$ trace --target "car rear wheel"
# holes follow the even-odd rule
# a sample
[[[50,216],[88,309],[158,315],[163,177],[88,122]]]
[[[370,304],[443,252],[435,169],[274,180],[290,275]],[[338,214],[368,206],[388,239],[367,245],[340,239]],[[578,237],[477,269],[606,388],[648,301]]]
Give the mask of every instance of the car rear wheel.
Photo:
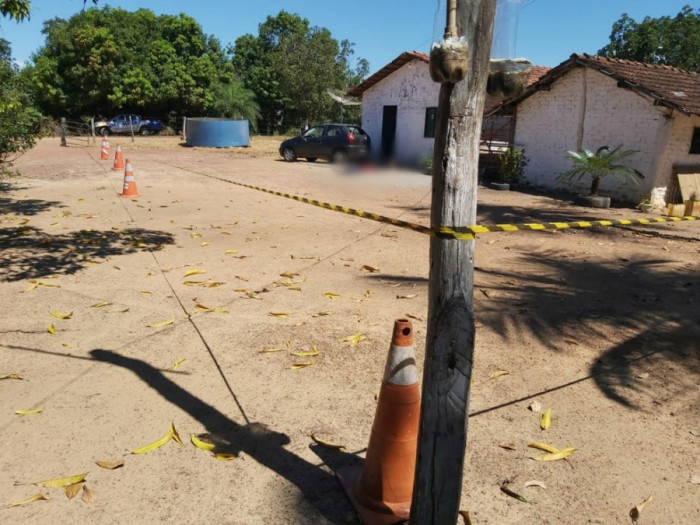
[[[342,163],[348,160],[348,155],[346,151],[342,149],[338,149],[333,152],[332,157],[332,162],[337,163]]]
[[[307,158],[305,159],[309,162],[316,162],[317,158],[316,157],[312,157],[311,158]]]
[[[295,151],[291,148],[288,147],[283,150],[283,157],[285,161],[290,162],[294,162],[297,158]]]

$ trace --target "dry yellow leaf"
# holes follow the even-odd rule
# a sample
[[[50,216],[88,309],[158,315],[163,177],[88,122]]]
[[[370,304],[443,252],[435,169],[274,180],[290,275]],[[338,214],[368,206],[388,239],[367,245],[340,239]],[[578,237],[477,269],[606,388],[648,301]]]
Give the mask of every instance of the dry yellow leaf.
[[[295,370],[305,368],[311,366],[315,364],[315,361],[311,361],[303,363],[297,363],[292,365],[291,368]]]
[[[312,350],[310,351],[292,352],[291,355],[298,357],[312,357],[318,355],[320,353],[316,346],[314,345]]]
[[[191,441],[194,445],[196,447],[202,450],[209,451],[215,451],[216,445],[212,443],[202,440],[200,436],[192,434],[191,437]]]
[[[192,238],[197,238],[201,237],[201,233],[191,233],[190,236]]]
[[[17,410],[16,409],[15,414],[23,416],[32,415],[40,413],[43,411],[43,408],[37,408],[39,409],[21,410]]]
[[[144,295],[152,295],[152,292],[144,290],[140,290],[142,291],[139,291],[139,294]]]
[[[73,311],[70,312],[66,314],[54,311],[50,311],[51,316],[58,319],[63,319],[63,320],[72,318],[73,312]]]
[[[472,521],[468,510],[461,510],[460,509],[459,514],[463,519],[463,525],[472,525]]]
[[[313,433],[310,436],[314,442],[324,447],[336,450],[343,451],[347,448],[345,446],[327,441],[320,438]]]
[[[132,451],[132,454],[140,454],[147,453],[161,447],[173,438],[173,435],[171,431],[168,431],[168,433],[162,437],[162,438],[155,442],[145,446]]]
[[[206,312],[208,312],[212,310],[213,309],[209,307],[200,303],[197,303],[195,306],[196,309]]]
[[[74,498],[80,491],[81,490],[83,486],[83,482],[79,482],[67,486],[64,491],[66,496],[70,499]]]
[[[15,483],[15,485],[23,485],[28,484],[50,488],[61,488],[78,483],[83,482],[88,473],[87,472],[80,474],[59,478],[57,478],[28,483]]]
[[[209,243],[205,241],[204,240],[201,244],[202,247],[208,246],[211,243]]]
[[[147,325],[148,327],[155,328],[163,327],[174,323],[176,319],[170,319],[165,321],[154,323]]]
[[[646,505],[652,501],[652,497],[651,495],[642,502],[631,509],[629,513],[630,518],[636,523],[639,519],[641,513]]]
[[[228,254],[233,254],[238,253],[239,250],[235,249],[228,249],[223,253]]]
[[[546,430],[550,427],[551,423],[551,408],[548,408],[543,414],[541,418],[540,425],[540,426],[542,430]]]
[[[578,449],[571,447],[567,447],[556,452],[533,458],[534,459],[540,461],[555,461],[565,459]]]
[[[279,276],[289,278],[293,278],[300,275],[298,273],[288,272],[282,272],[284,273],[280,273]]]
[[[50,324],[47,329],[47,330],[50,334],[55,335],[56,333],[55,326],[54,328],[53,324]]]
[[[171,423],[170,432],[171,435],[174,441],[175,441],[179,444],[182,445],[183,443],[177,431],[174,426],[174,423]]]
[[[365,300],[370,298],[372,294],[371,290],[367,289],[364,293]]]
[[[284,350],[281,348],[276,348],[272,347],[274,348],[265,348],[259,351],[259,353],[271,353],[278,352]]]
[[[509,371],[503,370],[497,370],[490,374],[489,379],[493,379],[499,377],[510,374],[509,373]]]
[[[188,270],[184,273],[183,277],[188,277],[194,275],[205,274],[206,272],[205,270],[197,269],[190,269],[192,270]]]
[[[288,286],[287,289],[289,290],[296,291],[300,291],[301,293],[302,289],[300,287],[296,286]]]
[[[108,311],[108,313],[125,313],[129,311],[129,308],[127,307],[125,308],[117,309]]]
[[[12,373],[14,374],[9,374],[2,376],[0,376],[0,380],[12,379],[19,380],[23,380],[23,378],[20,374]]]
[[[102,468],[112,470],[122,467],[125,463],[124,460],[117,460],[113,461],[109,460],[99,460],[95,463]]]
[[[232,460],[237,458],[236,454],[230,453],[219,453],[215,454],[215,459],[222,461],[227,461]]]
[[[83,492],[81,497],[82,501],[86,503],[90,503],[96,501],[98,498],[97,492],[94,491],[89,489],[86,484],[83,487]]]
[[[360,342],[366,339],[366,335],[365,337],[362,333],[358,333],[353,335],[345,337],[340,341],[343,342],[349,342],[351,346],[355,346],[356,345]]]
[[[174,363],[172,367],[173,370],[177,370],[181,364],[185,362],[186,359],[185,358],[181,358]]]
[[[325,294],[324,292],[324,297],[325,297],[329,299],[334,299],[340,297],[340,296],[341,295],[330,292],[326,292]]]
[[[360,268],[370,273],[378,273],[380,270],[377,268],[368,265],[364,265]]]
[[[48,500],[48,498],[43,495],[44,494],[38,493],[31,497],[21,501],[15,502],[8,504],[8,508],[10,508],[27,504],[37,501],[42,500]]]
[[[271,316],[279,318],[286,318],[290,315],[288,313],[274,312],[268,312],[268,315]]]
[[[516,450],[517,446],[513,443],[501,442],[498,446],[505,449],[510,450]]]
[[[550,445],[544,443],[534,442],[536,443],[532,443],[528,444],[528,447],[537,449],[542,450],[546,452],[553,453],[558,453],[559,451],[560,450]]]
[[[103,302],[99,302],[94,304],[89,307],[91,308],[98,308],[108,306],[113,304],[113,303],[105,301]]]
[[[414,298],[418,296],[418,294],[409,294],[405,295],[397,295],[396,298],[399,299],[409,299]]]

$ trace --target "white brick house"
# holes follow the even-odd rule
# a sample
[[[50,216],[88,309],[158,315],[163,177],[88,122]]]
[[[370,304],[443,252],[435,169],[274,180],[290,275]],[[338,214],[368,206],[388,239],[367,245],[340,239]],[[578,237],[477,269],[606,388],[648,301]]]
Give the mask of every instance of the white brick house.
[[[432,80],[429,73],[429,56],[423,52],[414,51],[403,53],[348,93],[352,96],[362,97],[362,127],[371,137],[373,154],[378,157],[392,158],[402,163],[417,165],[423,157],[432,157],[436,114],[440,85]],[[546,72],[548,68],[534,66],[529,80],[530,84]],[[502,101],[488,96],[484,107],[491,108]],[[490,122],[484,122],[484,133],[494,132]],[[501,133],[510,134],[509,120],[505,119],[509,129],[500,129]],[[502,128],[501,120],[496,118],[493,122],[498,122],[497,127]]]
[[[595,56],[573,54],[567,61],[554,68],[527,89],[522,96],[504,102],[495,112],[502,114],[516,114],[514,144],[524,147],[529,160],[525,173],[526,182],[536,187],[568,190],[586,194],[591,182],[559,183],[557,177],[573,165],[565,155],[566,151],[583,147],[594,150],[603,145],[616,146],[620,144],[639,152],[625,161],[646,175],[639,185],[622,184],[614,179],[604,178],[599,193],[625,201],[637,202],[649,194],[653,187],[665,186],[669,188],[668,200],[677,200],[677,186],[676,173],[700,172],[700,75],[668,66],[653,65]]]

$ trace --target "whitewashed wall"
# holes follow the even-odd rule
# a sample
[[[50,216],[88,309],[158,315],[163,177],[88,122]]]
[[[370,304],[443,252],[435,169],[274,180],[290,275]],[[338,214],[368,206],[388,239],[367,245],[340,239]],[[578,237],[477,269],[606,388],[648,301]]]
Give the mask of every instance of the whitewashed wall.
[[[418,164],[422,157],[432,157],[434,142],[432,138],[423,138],[424,130],[426,107],[437,107],[440,85],[431,80],[427,63],[417,60],[413,60],[364,92],[362,99],[362,127],[371,137],[373,154],[378,155],[381,151],[383,106],[397,105],[397,120],[394,153],[396,160],[405,163]]]
[[[669,178],[672,174],[673,165],[676,164],[683,166],[697,166],[700,170],[700,154],[690,154],[689,151],[693,133],[694,127],[700,127],[700,116],[687,116],[674,111],[673,118],[669,120],[669,124],[670,128],[667,134],[667,139],[657,161],[656,171],[654,175],[654,186],[667,186],[669,183]]]
[[[600,193],[619,199],[633,202],[641,199],[653,186],[666,184],[659,183],[661,164],[676,162],[674,155],[684,148],[687,155],[691,134],[676,132],[674,123],[665,117],[669,109],[653,105],[652,101],[627,89],[617,87],[616,81],[597,71],[585,68],[575,68],[554,83],[549,91],[540,91],[523,101],[518,108],[515,143],[523,146],[530,161],[525,172],[525,179],[534,186],[565,189],[586,194],[590,187],[590,181],[575,183],[559,183],[555,179],[573,164],[565,156],[567,150],[576,150],[582,124],[582,146],[593,151],[602,145],[616,146],[623,143],[624,149],[633,149],[639,152],[627,159],[627,163],[641,171],[646,177],[639,185],[622,184],[616,179],[606,178],[602,181]],[[675,143],[682,138],[685,142],[684,146]]]

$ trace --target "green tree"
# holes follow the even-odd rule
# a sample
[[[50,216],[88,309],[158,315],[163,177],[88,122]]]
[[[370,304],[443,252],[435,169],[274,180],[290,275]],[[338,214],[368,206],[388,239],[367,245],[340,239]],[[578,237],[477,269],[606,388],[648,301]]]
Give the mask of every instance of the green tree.
[[[260,116],[260,109],[255,99],[254,93],[243,86],[242,82],[236,81],[230,83],[220,84],[214,87],[213,92],[215,96],[214,102],[211,109],[211,114],[225,118],[242,119],[249,120],[251,131],[257,131],[257,122]]]
[[[68,20],[57,18],[44,22],[45,45],[36,52],[30,69],[34,94],[41,110],[52,116],[110,115],[119,111],[135,111],[163,118],[170,116],[211,114],[215,103],[214,88],[234,82],[233,67],[228,56],[218,40],[204,33],[197,21],[186,15],[156,15],[146,8],[131,12],[106,6],[101,9],[91,8],[75,15]]]
[[[0,15],[18,21],[29,20],[31,8],[31,0],[0,0]],[[98,0],[92,0],[93,4],[97,4]],[[83,0],[83,5],[85,5],[88,0]]]
[[[636,153],[634,150],[621,151],[622,144],[612,149],[608,146],[602,146],[594,153],[586,148],[578,151],[567,151],[567,157],[573,161],[574,165],[571,169],[561,174],[556,180],[561,181],[570,181],[574,179],[591,178],[591,183],[590,195],[597,195],[601,179],[607,176],[613,176],[624,182],[629,182],[636,184],[645,177],[634,168],[621,164],[622,160]]]
[[[32,102],[22,82],[22,78],[17,69],[12,62],[10,45],[8,41],[0,38],[0,177],[8,173],[7,166],[18,156],[33,146],[37,135],[41,116],[37,110],[33,108]]]
[[[282,11],[276,16],[269,16],[259,27],[257,36],[246,34],[237,39],[232,49],[234,70],[245,86],[253,92],[260,107],[263,132],[267,133],[294,128],[304,123],[335,119],[339,112],[338,103],[333,101],[326,93],[326,89],[346,90],[358,84],[367,74],[369,67],[366,60],[359,59],[356,66],[352,67],[353,44],[346,40],[339,43],[326,28],[312,27],[307,19]]]
[[[614,23],[610,37],[610,43],[598,51],[599,55],[656,64],[670,65],[691,71],[700,71],[700,8],[694,10],[687,4],[675,17],[665,16],[658,18],[645,17],[642,22],[637,22],[625,13]]]

